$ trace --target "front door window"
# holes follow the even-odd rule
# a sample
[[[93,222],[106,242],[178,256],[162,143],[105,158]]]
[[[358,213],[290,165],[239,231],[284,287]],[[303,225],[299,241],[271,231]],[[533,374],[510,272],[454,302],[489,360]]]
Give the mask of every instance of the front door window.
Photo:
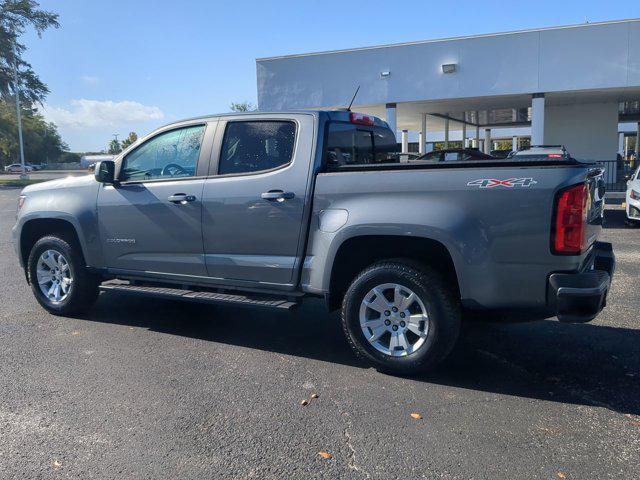
[[[203,135],[205,128],[202,124],[173,130],[159,134],[143,144],[130,153],[124,158],[120,176],[120,181],[139,181],[191,177],[195,175]]]

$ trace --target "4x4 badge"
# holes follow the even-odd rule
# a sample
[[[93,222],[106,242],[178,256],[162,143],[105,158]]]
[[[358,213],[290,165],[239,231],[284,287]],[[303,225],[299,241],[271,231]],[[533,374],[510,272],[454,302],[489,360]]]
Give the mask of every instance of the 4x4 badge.
[[[529,187],[538,183],[532,178],[529,177],[525,178],[511,178],[503,180],[497,179],[479,179],[468,182],[466,186],[478,187],[484,189],[488,188],[503,187],[507,188],[522,187]]]

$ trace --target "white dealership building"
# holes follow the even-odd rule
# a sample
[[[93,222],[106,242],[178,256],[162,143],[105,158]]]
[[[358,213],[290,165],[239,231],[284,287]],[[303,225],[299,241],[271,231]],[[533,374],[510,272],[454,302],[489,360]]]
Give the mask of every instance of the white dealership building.
[[[394,130],[405,151],[413,149],[425,152],[436,141],[452,146],[464,139],[465,143],[489,151],[501,140],[517,145],[525,138],[533,144],[563,144],[577,158],[612,162],[632,145],[637,149],[640,124],[640,20],[617,21],[368,47],[257,59],[258,106],[260,110],[307,109],[333,109],[347,106],[359,85],[360,89],[354,103],[354,110],[375,115],[386,120]]]

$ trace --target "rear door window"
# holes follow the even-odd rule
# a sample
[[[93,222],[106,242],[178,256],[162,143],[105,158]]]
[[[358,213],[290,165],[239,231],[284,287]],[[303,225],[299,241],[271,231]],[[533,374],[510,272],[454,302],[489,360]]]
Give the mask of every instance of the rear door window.
[[[235,174],[252,173],[270,170],[281,167],[291,162],[295,143],[296,127],[294,121],[235,121],[227,123],[222,145],[218,174]]]

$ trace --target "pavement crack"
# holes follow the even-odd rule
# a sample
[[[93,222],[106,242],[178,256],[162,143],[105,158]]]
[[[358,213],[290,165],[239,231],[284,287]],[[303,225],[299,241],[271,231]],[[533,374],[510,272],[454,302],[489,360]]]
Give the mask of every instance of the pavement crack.
[[[349,450],[347,465],[349,469],[357,472],[365,476],[368,480],[372,478],[369,472],[359,465],[358,465],[356,457],[356,450],[353,444],[353,440],[350,431],[353,426],[348,412],[344,410],[334,398],[331,398],[332,403],[334,404],[341,417],[346,417],[346,426],[343,430],[343,436],[345,440],[345,443]]]
[[[345,438],[346,442],[345,442],[350,451],[348,465],[349,468],[362,474],[365,475],[366,478],[371,479],[371,475],[367,471],[363,469],[359,466],[356,461],[356,451],[354,447],[352,442],[352,438],[348,428],[343,429],[343,435]]]

